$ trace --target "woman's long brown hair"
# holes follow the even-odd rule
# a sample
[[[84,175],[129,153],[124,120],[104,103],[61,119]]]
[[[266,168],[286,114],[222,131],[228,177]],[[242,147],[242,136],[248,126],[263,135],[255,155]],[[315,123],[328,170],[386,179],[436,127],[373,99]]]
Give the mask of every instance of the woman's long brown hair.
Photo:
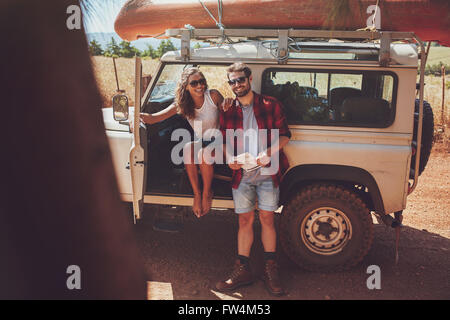
[[[203,74],[199,69],[195,67],[191,67],[183,71],[180,81],[178,83],[175,96],[175,103],[178,109],[178,113],[188,119],[193,119],[195,116],[195,106],[192,98],[188,90],[186,89],[189,83],[189,77],[193,75],[198,73],[206,80]],[[206,84],[206,90],[208,87]]]

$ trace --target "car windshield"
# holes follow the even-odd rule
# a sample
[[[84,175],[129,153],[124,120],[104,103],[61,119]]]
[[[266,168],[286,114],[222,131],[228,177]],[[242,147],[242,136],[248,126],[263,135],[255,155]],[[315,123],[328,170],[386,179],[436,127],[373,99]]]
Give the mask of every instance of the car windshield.
[[[152,90],[149,98],[149,102],[156,102],[167,101],[175,98],[176,89],[182,73],[184,69],[194,66],[191,64],[165,64]],[[227,74],[226,70],[228,66],[226,65],[194,65],[202,72],[206,79],[208,88],[217,90],[225,97],[233,97],[234,95],[227,82]]]
[[[158,82],[152,92],[150,99],[153,100],[159,100],[167,98],[173,98],[175,95],[176,82],[173,80],[166,80],[168,81],[164,81]]]
[[[182,72],[186,65],[180,64],[175,65],[165,65],[161,73],[155,86],[152,91],[150,98],[150,101],[167,99],[174,98],[175,94],[176,86]]]

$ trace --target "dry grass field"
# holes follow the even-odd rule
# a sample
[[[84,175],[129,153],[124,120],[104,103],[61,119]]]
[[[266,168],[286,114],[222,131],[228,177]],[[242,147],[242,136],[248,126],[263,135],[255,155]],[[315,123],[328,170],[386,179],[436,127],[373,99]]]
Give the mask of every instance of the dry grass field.
[[[112,103],[112,96],[116,93],[117,87],[114,69],[113,59],[101,56],[94,56],[92,59],[97,82],[103,101],[103,107],[111,107]],[[131,101],[129,105],[134,105],[134,76],[135,70],[134,59],[124,58],[117,58],[116,61],[117,72],[118,76],[119,88],[125,91]],[[154,74],[157,68],[159,62],[158,60],[144,59],[142,60],[143,68],[143,74]]]
[[[442,78],[437,76],[425,76],[425,82],[424,99],[428,101],[431,105],[434,111],[435,121],[439,124],[445,123],[448,127],[450,124],[450,75],[446,75],[446,79],[445,80],[446,84],[445,93],[445,120],[444,122],[441,116],[442,104]]]
[[[450,65],[450,48],[448,47],[431,47],[430,50],[429,56],[427,62],[428,66],[429,65],[439,64],[441,62],[445,64]]]

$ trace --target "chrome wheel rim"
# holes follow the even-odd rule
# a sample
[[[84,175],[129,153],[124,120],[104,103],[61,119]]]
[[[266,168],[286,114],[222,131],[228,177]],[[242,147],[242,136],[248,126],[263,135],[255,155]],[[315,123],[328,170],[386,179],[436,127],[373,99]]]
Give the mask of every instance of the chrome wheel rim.
[[[313,252],[322,255],[332,255],[341,251],[348,243],[352,236],[352,227],[350,221],[343,211],[329,207],[320,207],[322,208],[315,209],[307,214],[300,227],[300,232],[302,240],[308,249]]]

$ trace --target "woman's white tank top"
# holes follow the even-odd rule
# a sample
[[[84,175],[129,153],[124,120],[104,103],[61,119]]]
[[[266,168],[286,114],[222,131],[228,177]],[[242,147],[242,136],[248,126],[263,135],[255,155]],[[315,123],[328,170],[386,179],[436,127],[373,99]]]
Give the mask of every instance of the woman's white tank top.
[[[205,140],[211,140],[212,133],[210,129],[219,129],[219,110],[217,106],[212,99],[210,94],[210,90],[205,90],[204,97],[204,102],[201,108],[195,110],[195,119],[187,119],[193,129],[197,139],[201,138]]]

